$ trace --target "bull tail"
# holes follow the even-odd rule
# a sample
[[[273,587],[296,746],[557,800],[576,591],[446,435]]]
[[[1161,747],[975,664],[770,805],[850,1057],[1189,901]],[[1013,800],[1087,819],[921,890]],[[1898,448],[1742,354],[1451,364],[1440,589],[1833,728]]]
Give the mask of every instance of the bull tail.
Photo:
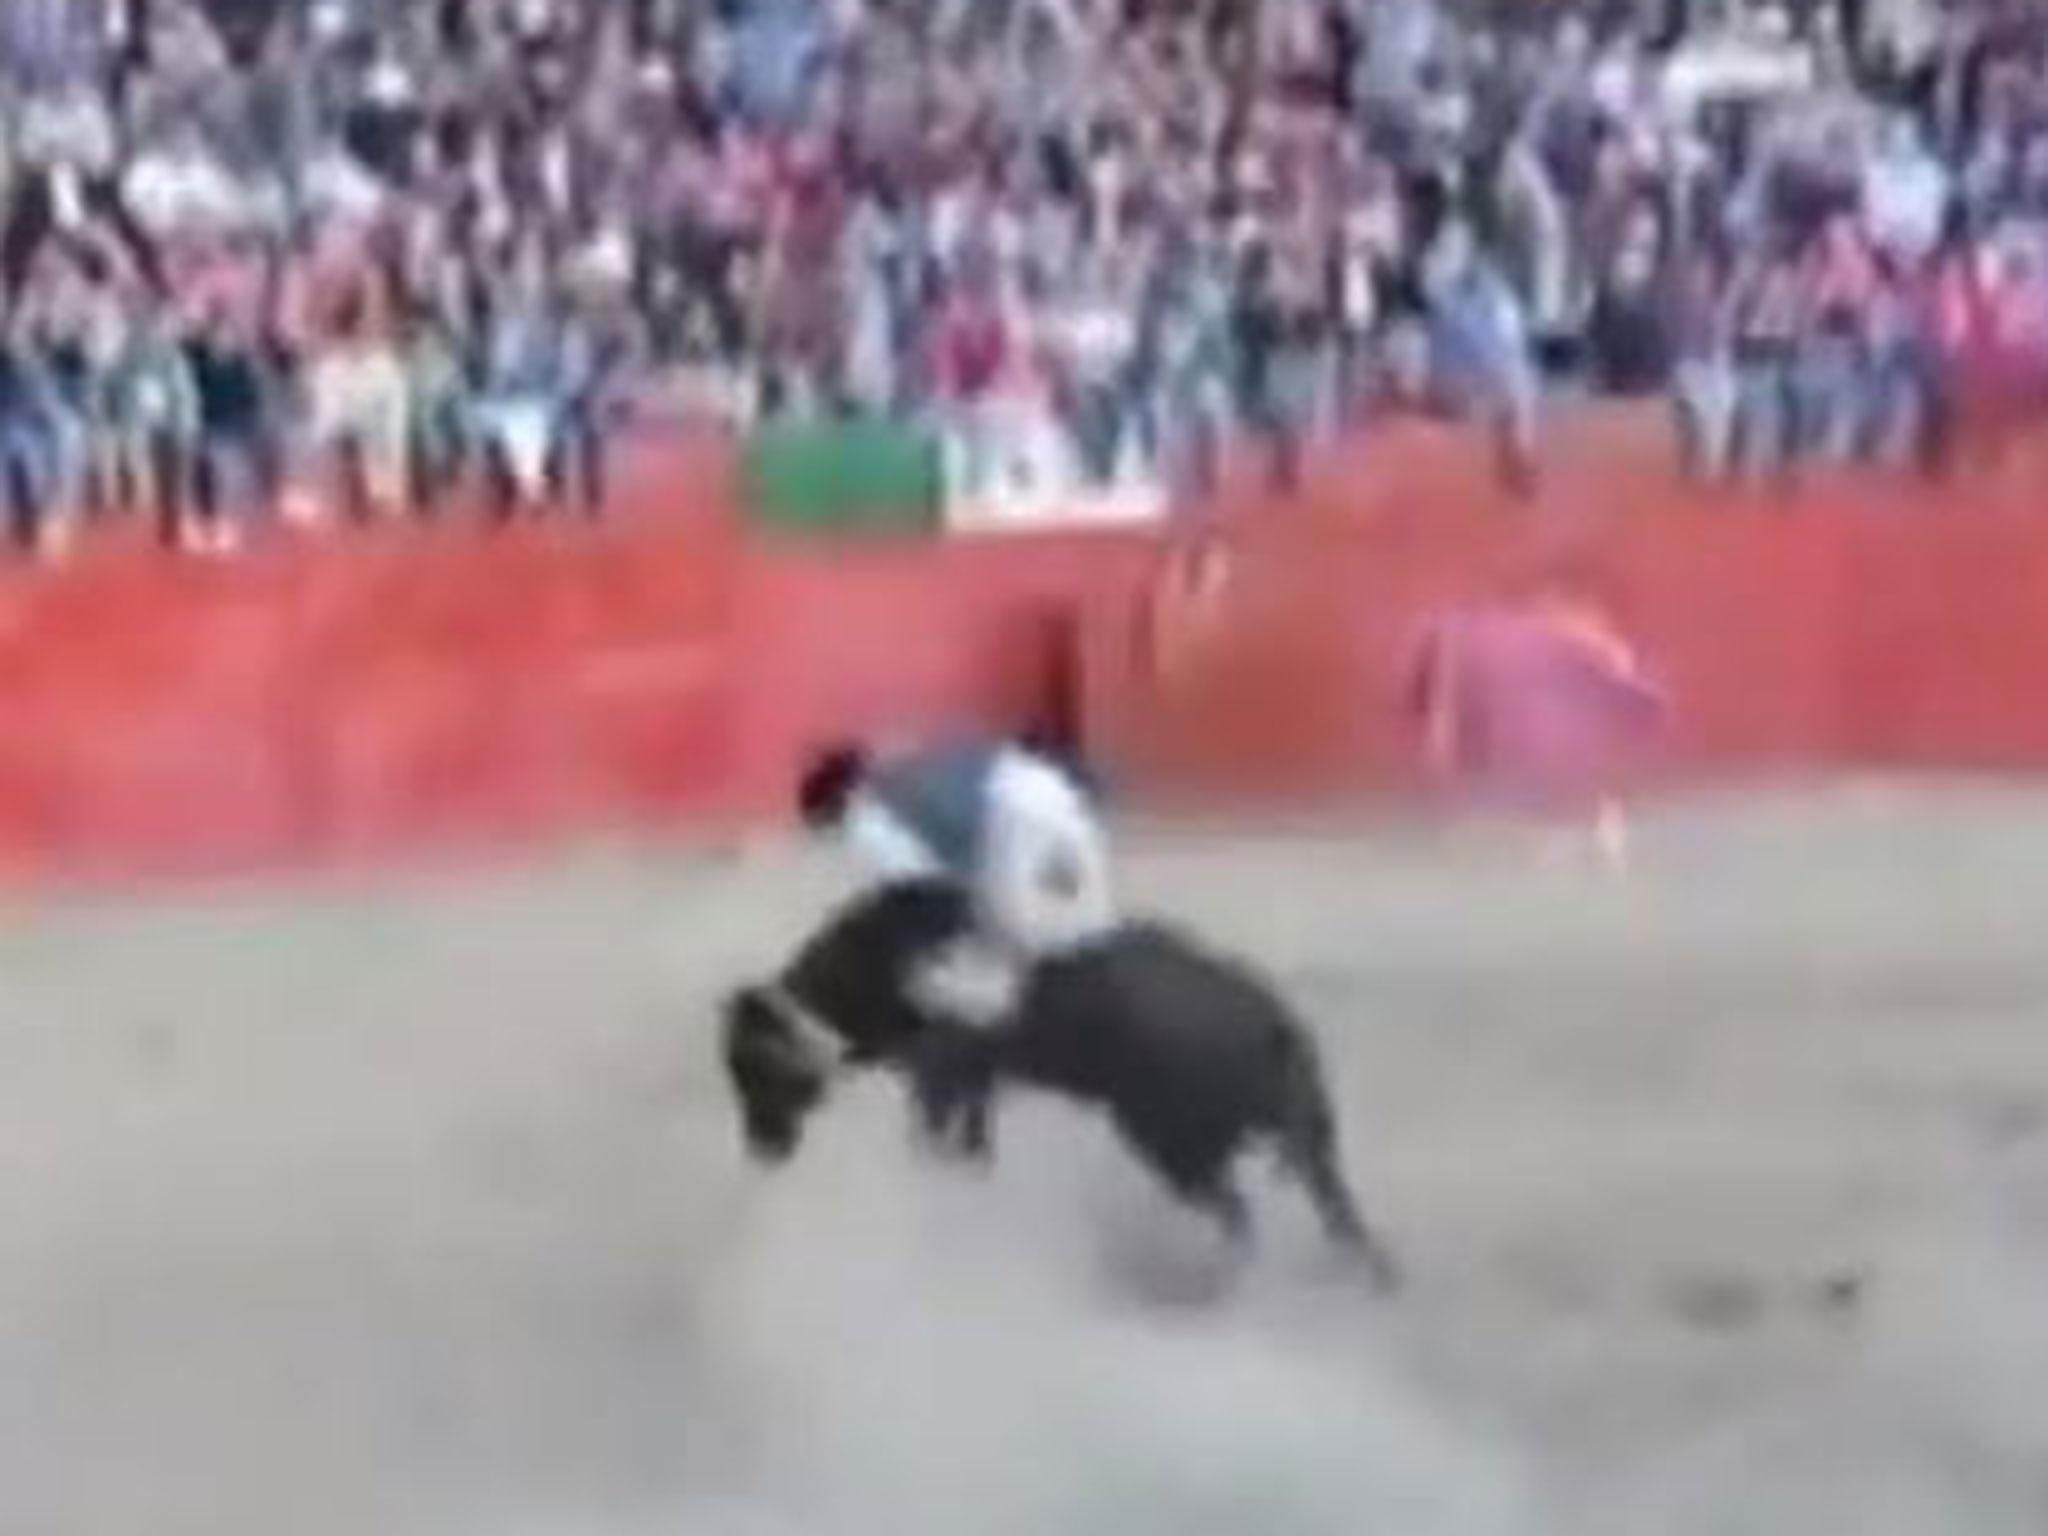
[[[1278,1040],[1279,1060],[1278,1148],[1283,1166],[1302,1187],[1331,1241],[1361,1259],[1378,1288],[1391,1291],[1398,1283],[1398,1269],[1391,1254],[1366,1221],[1344,1171],[1338,1118],[1329,1093],[1320,1053],[1311,1034],[1297,1025],[1281,1031]]]
[[[1308,1031],[1289,1019],[1287,1027],[1276,1031],[1273,1044],[1276,1060],[1276,1099],[1273,1105],[1275,1128],[1284,1145],[1315,1147],[1335,1146],[1339,1133],[1335,1110],[1328,1092],[1321,1051]]]

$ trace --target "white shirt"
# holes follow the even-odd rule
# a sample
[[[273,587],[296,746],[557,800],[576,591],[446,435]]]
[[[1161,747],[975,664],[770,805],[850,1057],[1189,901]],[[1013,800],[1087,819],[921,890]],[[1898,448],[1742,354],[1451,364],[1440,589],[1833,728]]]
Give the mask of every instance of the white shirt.
[[[144,226],[156,232],[178,229],[224,229],[245,223],[250,209],[235,181],[214,161],[197,153],[176,151],[144,155],[134,161],[123,180],[123,192]]]
[[[975,869],[950,872],[913,830],[872,795],[856,793],[842,830],[850,847],[872,877],[887,880],[954,873],[965,876],[986,933],[1014,954],[1043,954],[1090,941],[1114,921],[1115,911],[1105,836],[1083,791],[1062,769],[1031,753],[1009,748],[999,754],[982,787],[986,798]]]
[[[923,841],[890,808],[869,794],[857,793],[849,804],[841,833],[850,849],[871,877],[887,882],[933,877],[944,873],[942,866]]]
[[[1097,841],[1101,835],[1085,793],[1065,771],[1033,753],[1006,747],[997,756],[985,782],[980,863],[986,867],[992,852],[1019,839]],[[843,839],[872,876],[887,880],[946,874],[945,865],[912,827],[875,795],[861,790],[851,798],[842,828]]]
[[[1105,382],[1114,378],[1135,344],[1135,327],[1128,312],[1105,300],[1079,302],[1065,317],[1065,347],[1070,364],[1083,379],[1092,382]]]
[[[1887,154],[1871,162],[1862,179],[1862,202],[1871,233],[1879,243],[1908,256],[1923,256],[1932,250],[1941,237],[1949,189],[1949,175],[1937,160],[1923,153]]]

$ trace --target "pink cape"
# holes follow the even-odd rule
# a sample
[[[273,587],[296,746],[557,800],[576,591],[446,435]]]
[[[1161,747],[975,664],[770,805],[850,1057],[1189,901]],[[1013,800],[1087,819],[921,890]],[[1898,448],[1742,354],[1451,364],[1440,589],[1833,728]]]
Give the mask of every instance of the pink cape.
[[[1474,609],[1439,617],[1427,626],[1411,674],[1411,700],[1421,719],[1430,766],[1452,789],[1498,808],[1544,813],[1580,812],[1621,787],[1630,763],[1666,712],[1665,692],[1646,675],[1632,648],[1607,625],[1582,612],[1548,606]]]

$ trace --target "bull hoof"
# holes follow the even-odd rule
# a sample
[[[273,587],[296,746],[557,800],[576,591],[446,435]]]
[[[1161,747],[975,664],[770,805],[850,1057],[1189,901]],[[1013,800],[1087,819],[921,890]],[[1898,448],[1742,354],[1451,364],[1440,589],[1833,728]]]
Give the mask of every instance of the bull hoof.
[[[1359,1238],[1343,1242],[1340,1249],[1347,1273],[1362,1277],[1377,1295],[1392,1296],[1404,1288],[1405,1276],[1399,1263],[1390,1252],[1368,1238]]]
[[[756,1166],[765,1169],[779,1169],[787,1166],[793,1161],[796,1150],[795,1144],[786,1142],[764,1143],[747,1142],[743,1147],[747,1160]]]
[[[937,1162],[978,1173],[986,1173],[992,1168],[994,1160],[992,1145],[985,1135],[976,1135],[971,1127],[962,1127],[944,1118],[934,1121],[930,1116],[920,1116],[912,1124],[912,1142],[914,1151]]]
[[[1376,1248],[1371,1248],[1361,1257],[1365,1275],[1375,1292],[1384,1296],[1397,1295],[1405,1286],[1405,1277],[1400,1265],[1391,1256]]]

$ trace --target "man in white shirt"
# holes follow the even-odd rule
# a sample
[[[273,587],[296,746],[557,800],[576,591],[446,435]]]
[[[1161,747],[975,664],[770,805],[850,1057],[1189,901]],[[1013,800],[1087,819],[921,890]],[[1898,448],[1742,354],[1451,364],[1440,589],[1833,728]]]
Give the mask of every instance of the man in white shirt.
[[[878,762],[861,746],[841,745],[822,754],[799,786],[799,810],[807,827],[839,836],[872,880],[943,877],[960,882],[972,900],[982,943],[950,956],[927,981],[949,1011],[984,1016],[1005,1010],[1023,970],[1039,958],[1072,950],[1105,934],[1115,921],[1106,840],[1086,790],[1063,767],[1034,751],[1001,741],[943,746]]]

